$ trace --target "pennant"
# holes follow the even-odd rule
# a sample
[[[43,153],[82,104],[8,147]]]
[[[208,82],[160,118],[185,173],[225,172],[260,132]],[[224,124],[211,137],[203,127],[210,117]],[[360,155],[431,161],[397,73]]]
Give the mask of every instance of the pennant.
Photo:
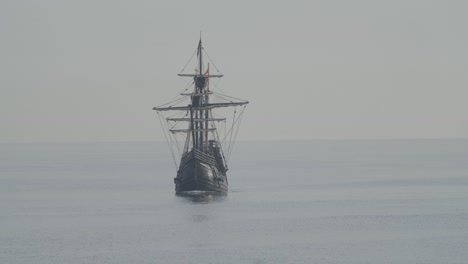
[[[199,56],[199,52],[200,54],[202,43],[200,38],[199,44],[197,50],[197,56]]]

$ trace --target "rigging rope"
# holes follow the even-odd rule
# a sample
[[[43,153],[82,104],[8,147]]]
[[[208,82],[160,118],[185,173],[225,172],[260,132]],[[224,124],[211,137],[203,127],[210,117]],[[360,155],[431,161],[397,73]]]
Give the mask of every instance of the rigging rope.
[[[241,116],[242,115],[239,115],[236,120],[233,120],[233,124],[232,127],[234,127],[234,125],[238,123]],[[233,128],[231,128],[227,133],[227,135],[229,135],[231,135],[229,134],[233,132]],[[223,142],[227,140],[227,136],[226,137],[224,140],[223,138]],[[229,142],[229,148],[231,148],[231,144]],[[241,114],[243,114],[244,110],[242,110]],[[245,110],[245,105],[244,108]]]
[[[237,137],[242,121],[243,116],[246,106],[244,106],[239,116],[239,124],[237,126],[236,131],[234,137],[234,141],[231,146],[230,151],[228,154],[227,160],[229,161],[230,157],[235,145]]]
[[[210,61],[214,66],[218,73],[221,73],[219,69],[218,69],[216,65],[209,55],[205,50],[206,49],[202,48],[204,53],[205,53]]]
[[[196,49],[188,61],[180,72],[181,73],[182,73],[191,61],[192,60],[194,56],[197,52],[198,49]]]
[[[177,95],[170,101],[169,102],[159,106],[157,107],[162,107],[168,105],[178,102],[184,99],[187,99],[189,95],[184,95],[182,96],[179,94],[183,93],[188,90],[193,82],[190,84],[185,86],[184,89],[181,90],[178,95]]]
[[[235,107],[233,115],[233,121],[230,131],[232,131],[234,127],[235,123],[235,118],[237,111],[237,107]],[[229,154],[230,150],[232,141],[232,133],[230,133],[230,137],[227,151]]]
[[[168,138],[166,134],[165,127],[161,119],[162,118],[160,114],[157,112],[161,127],[162,127],[164,136],[167,144],[171,152],[175,167],[176,171],[178,169],[177,167],[177,163],[175,157],[173,149]]]
[[[212,90],[217,89],[218,85],[221,81],[221,78],[215,78],[217,79],[216,82],[213,87]]]
[[[175,140],[175,144],[177,147],[179,157],[180,155],[181,157],[181,154],[179,142],[177,138],[177,134],[173,134],[174,142]]]
[[[213,92],[213,95],[228,101],[231,101],[232,103],[232,99],[241,101],[245,101],[246,100],[238,98],[225,94],[226,93],[221,94],[219,93]],[[223,97],[227,97],[227,98],[221,98]],[[229,98],[231,99],[226,99]]]

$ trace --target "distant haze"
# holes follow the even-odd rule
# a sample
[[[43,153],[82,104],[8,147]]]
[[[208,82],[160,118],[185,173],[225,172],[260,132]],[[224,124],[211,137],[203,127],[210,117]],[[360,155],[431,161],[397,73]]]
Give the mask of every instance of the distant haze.
[[[196,48],[201,30],[206,50],[224,75],[220,85],[225,93],[251,101],[238,137],[243,140],[405,138],[468,138],[468,1],[397,0],[393,1],[244,1],[126,1],[102,0],[62,1],[45,0],[37,1],[5,0],[0,2],[0,142],[29,142],[163,140],[163,135],[153,107],[169,101],[186,85],[177,75]]]

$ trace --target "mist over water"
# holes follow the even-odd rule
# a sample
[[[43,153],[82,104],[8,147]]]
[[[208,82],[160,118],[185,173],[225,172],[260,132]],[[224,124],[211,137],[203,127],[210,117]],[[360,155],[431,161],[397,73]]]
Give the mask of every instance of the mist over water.
[[[468,140],[344,140],[333,141],[238,142],[230,159],[228,175],[230,191],[227,196],[196,194],[175,197],[173,179],[177,173],[165,143],[20,144],[0,144],[0,263],[372,263],[466,263],[468,254]]]

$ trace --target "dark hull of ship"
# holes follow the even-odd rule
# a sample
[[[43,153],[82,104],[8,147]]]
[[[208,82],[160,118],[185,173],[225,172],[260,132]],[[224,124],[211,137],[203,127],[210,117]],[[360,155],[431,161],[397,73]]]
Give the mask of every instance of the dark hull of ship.
[[[227,193],[228,189],[228,183],[226,173],[223,173],[215,158],[210,154],[199,151],[191,151],[181,158],[181,164],[176,178],[174,178],[176,194],[183,194],[192,191],[202,191],[223,194]]]

